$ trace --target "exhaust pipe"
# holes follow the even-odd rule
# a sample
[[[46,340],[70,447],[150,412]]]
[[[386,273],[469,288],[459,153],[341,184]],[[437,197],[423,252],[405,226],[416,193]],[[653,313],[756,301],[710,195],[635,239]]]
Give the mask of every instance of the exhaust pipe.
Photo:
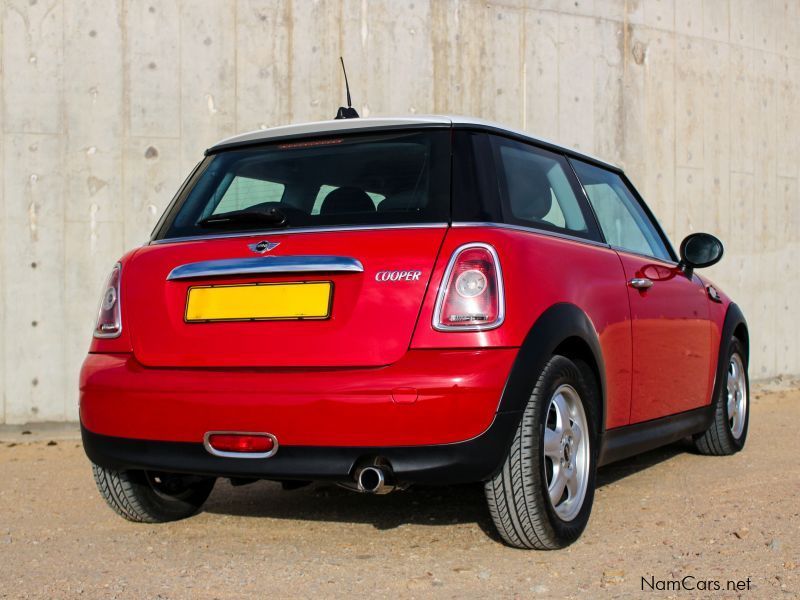
[[[391,472],[382,467],[376,466],[369,466],[359,470],[356,475],[357,486],[359,491],[365,493],[369,493],[381,495],[390,493],[395,489],[395,485],[388,482],[392,479]]]

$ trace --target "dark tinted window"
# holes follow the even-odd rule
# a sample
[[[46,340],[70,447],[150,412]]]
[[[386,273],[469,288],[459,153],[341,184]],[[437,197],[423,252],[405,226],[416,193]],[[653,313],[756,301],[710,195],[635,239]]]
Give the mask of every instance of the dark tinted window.
[[[443,130],[348,136],[276,143],[249,149],[223,151],[209,158],[181,195],[157,234],[156,239],[198,235],[229,231],[261,230],[276,226],[289,228],[346,225],[396,224],[426,222],[444,222],[449,220],[450,172],[450,132]],[[285,223],[279,225],[264,217],[265,213],[285,217]]]
[[[607,242],[616,248],[661,259],[666,261],[673,260],[658,231],[635,197],[618,174],[578,160],[572,162],[579,179],[585,189]]]
[[[498,192],[498,185],[489,135],[484,132],[455,130],[453,146],[452,221],[457,222],[502,222]]]
[[[569,165],[563,156],[519,142],[503,138],[493,138],[495,161],[498,172],[504,218],[507,222],[594,239],[599,238],[590,210],[581,197],[580,190],[574,182]]]

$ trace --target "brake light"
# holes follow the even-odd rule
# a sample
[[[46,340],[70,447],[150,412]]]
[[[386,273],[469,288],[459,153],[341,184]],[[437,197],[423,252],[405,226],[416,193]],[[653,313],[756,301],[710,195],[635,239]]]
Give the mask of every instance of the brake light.
[[[482,243],[471,243],[459,247],[452,255],[443,278],[443,284],[439,291],[433,318],[433,328],[442,331],[477,331],[495,328],[501,325],[504,319],[504,298],[502,276],[499,260],[495,250],[492,246]]]
[[[120,336],[122,330],[120,300],[121,263],[117,263],[113,268],[107,280],[101,300],[96,325],[94,331],[94,338],[115,338]]]

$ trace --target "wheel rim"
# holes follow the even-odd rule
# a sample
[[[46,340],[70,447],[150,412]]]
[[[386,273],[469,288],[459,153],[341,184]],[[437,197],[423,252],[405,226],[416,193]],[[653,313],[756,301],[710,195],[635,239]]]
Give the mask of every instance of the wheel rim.
[[[590,462],[590,447],[589,430],[585,412],[579,394],[572,386],[564,384],[555,391],[550,400],[546,415],[543,445],[545,477],[549,499],[558,517],[565,521],[572,521],[581,510],[588,486]]]
[[[735,439],[739,439],[743,433],[746,420],[748,398],[744,366],[741,358],[738,354],[734,353],[731,357],[729,364],[727,376],[727,413],[728,423],[732,434]]]

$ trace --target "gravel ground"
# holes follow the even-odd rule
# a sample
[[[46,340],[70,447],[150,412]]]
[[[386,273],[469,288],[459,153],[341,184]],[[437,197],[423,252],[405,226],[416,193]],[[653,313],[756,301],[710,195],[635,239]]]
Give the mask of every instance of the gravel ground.
[[[159,526],[126,523],[105,506],[94,486],[89,465],[77,440],[0,434],[0,530],[0,597],[66,598],[228,598],[272,595],[283,598],[375,596],[463,598],[469,594],[524,598],[547,597],[638,597],[792,598],[800,595],[800,446],[796,428],[800,418],[800,390],[763,390],[755,396],[749,441],[744,453],[724,458],[700,457],[679,444],[601,469],[593,513],[587,531],[577,543],[562,552],[515,551],[500,544],[493,534],[480,486],[414,489],[381,497],[358,495],[328,484],[284,492],[278,484],[263,482],[236,488],[220,480],[203,512],[190,520]],[[655,584],[688,576],[696,587],[706,580],[719,581],[723,591],[651,591],[642,578]],[[726,592],[727,580],[748,580],[750,591]]]

